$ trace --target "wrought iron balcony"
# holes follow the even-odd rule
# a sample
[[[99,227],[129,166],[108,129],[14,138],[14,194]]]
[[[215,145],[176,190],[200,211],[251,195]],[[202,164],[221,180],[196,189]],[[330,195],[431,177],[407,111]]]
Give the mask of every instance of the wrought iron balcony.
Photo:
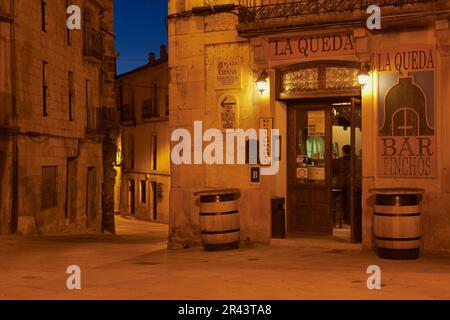
[[[398,7],[414,4],[421,4],[433,2],[439,2],[439,0],[297,0],[299,1],[286,0],[270,1],[270,4],[264,4],[264,0],[258,1],[247,1],[247,3],[258,4],[260,5],[241,5],[239,8],[239,23],[251,23],[263,21],[271,19],[326,13],[332,13],[349,12],[357,10],[364,11],[371,5],[377,5],[381,7],[385,7],[389,6]]]
[[[91,27],[86,27],[84,33],[84,45],[83,56],[89,58],[93,58],[99,61],[103,61],[103,54],[104,50],[103,41],[103,36],[101,32],[96,30]]]

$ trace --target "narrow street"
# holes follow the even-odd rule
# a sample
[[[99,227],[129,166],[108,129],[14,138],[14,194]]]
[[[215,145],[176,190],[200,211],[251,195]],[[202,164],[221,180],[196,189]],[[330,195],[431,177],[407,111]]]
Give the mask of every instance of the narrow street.
[[[274,240],[271,246],[243,246],[240,250],[221,252],[206,252],[199,248],[180,250],[166,250],[168,226],[118,218],[116,219],[118,236],[107,235],[51,236],[35,238],[4,237],[0,239],[0,299],[450,299],[450,257],[424,257],[417,261],[392,261],[380,260],[371,250],[360,250],[358,246],[342,242],[335,242],[325,239]],[[66,268],[70,265],[77,265],[81,267],[82,289],[78,291],[69,291],[66,287]],[[382,290],[368,290],[366,285],[367,277],[366,270],[369,265],[379,265],[382,271]]]

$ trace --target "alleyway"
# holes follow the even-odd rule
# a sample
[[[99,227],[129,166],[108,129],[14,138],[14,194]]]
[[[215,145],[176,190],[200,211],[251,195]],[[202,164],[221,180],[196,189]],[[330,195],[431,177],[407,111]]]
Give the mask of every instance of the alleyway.
[[[343,242],[337,243],[324,239],[276,240],[270,247],[258,246],[247,246],[235,251],[208,253],[199,248],[171,251],[166,250],[167,226],[117,218],[119,236],[105,235],[59,236],[28,239],[9,237],[0,238],[0,299],[384,299],[436,299],[441,298],[450,299],[450,257],[425,257],[418,261],[402,262],[379,260],[372,251],[361,251],[357,246]],[[82,291],[70,291],[66,289],[66,268],[70,265],[80,265],[82,272]],[[383,290],[371,291],[366,288],[367,277],[366,270],[369,265],[380,265],[382,272]]]

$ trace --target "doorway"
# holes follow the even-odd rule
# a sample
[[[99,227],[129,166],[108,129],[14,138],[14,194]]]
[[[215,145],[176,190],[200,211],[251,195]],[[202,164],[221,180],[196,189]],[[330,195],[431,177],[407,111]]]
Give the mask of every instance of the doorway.
[[[66,167],[66,186],[65,217],[66,221],[70,224],[76,223],[76,210],[77,188],[77,158],[67,158]],[[88,175],[88,179],[90,179],[89,174]],[[88,180],[88,185],[90,182]]]
[[[151,183],[152,191],[152,219],[153,221],[157,221],[158,219],[158,196],[157,183],[156,181],[152,181]]]
[[[136,208],[135,207],[135,180],[133,179],[129,179],[128,182],[128,203],[129,215],[134,216]]]
[[[308,234],[324,236],[330,236],[343,241],[361,242],[361,174],[362,170],[361,123],[361,108],[360,100],[356,98],[342,98],[326,101],[316,101],[289,103],[288,108],[288,210],[287,216],[289,237],[299,234]]]
[[[95,226],[97,221],[96,207],[97,203],[96,200],[97,184],[96,167],[88,167],[87,176],[86,204],[87,227],[90,228]]]

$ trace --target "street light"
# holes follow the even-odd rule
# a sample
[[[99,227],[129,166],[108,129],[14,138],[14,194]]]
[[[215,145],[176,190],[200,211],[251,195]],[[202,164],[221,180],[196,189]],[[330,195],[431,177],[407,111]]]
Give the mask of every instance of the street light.
[[[362,67],[358,75],[358,81],[360,85],[360,86],[364,87],[365,86],[369,83],[370,77],[369,73],[370,69],[370,67],[368,63],[366,61]]]
[[[260,90],[261,95],[263,95],[265,91],[267,91],[269,87],[269,80],[268,82],[269,75],[266,70],[263,70],[259,76],[256,81],[256,85],[259,92]]]

